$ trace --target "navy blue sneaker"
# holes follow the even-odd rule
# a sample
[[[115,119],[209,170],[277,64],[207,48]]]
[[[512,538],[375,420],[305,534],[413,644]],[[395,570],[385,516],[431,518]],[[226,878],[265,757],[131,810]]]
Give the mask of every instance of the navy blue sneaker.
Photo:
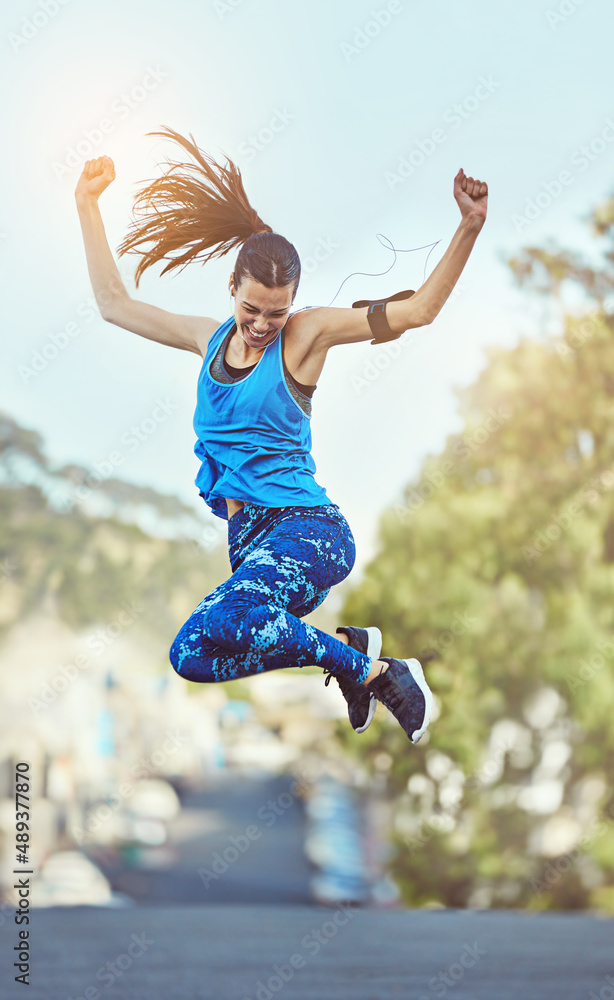
[[[371,685],[366,686],[360,682],[345,676],[333,674],[329,672],[325,682],[326,687],[332,676],[335,676],[348,705],[348,716],[353,729],[358,733],[364,732],[370,724],[374,716],[378,700],[370,689]],[[348,635],[348,645],[374,659],[379,659],[382,646],[382,633],[377,627],[370,627],[365,629],[348,626],[336,628],[336,632]]]
[[[414,743],[418,743],[428,726],[433,708],[433,696],[426,682],[420,662],[414,658],[405,660],[383,657],[378,657],[389,664],[388,668],[366,685],[367,690],[372,689],[372,693],[385,705],[397,719],[409,738]]]

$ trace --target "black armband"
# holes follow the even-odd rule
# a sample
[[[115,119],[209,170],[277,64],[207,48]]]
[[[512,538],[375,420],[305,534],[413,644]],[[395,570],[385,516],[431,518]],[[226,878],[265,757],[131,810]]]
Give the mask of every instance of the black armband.
[[[387,302],[406,299],[415,294],[415,290],[405,290],[380,300],[360,300],[353,303],[351,308],[359,308],[368,307],[367,319],[375,339],[370,344],[377,344],[397,339],[401,336],[401,333],[394,333],[388,323],[385,309]]]

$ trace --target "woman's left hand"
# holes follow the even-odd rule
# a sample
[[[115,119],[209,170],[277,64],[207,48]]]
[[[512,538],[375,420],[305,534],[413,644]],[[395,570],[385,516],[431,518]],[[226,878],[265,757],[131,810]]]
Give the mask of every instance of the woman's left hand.
[[[454,196],[459,206],[462,217],[472,216],[482,219],[486,219],[487,209],[488,185],[484,182],[465,175],[464,171],[461,167],[454,180]]]

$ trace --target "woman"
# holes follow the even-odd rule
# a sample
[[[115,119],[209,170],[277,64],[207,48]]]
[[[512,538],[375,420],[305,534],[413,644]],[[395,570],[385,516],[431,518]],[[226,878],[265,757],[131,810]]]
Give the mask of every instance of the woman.
[[[264,223],[247,200],[239,170],[229,159],[223,167],[174,130],[153,133],[172,139],[191,155],[193,162],[175,163],[137,195],[133,225],[118,251],[142,253],[136,273],[136,286],[144,269],[161,260],[168,261],[161,274],[196,259],[205,262],[240,247],[229,283],[235,314],[225,321],[170,313],[129,297],[108,246],[97,200],[115,176],[113,162],[107,155],[86,163],[75,192],[91,282],[103,319],[154,341],[197,354],[202,358],[194,425],[198,440],[194,450],[202,462],[195,484],[214,514],[227,520],[231,577],[203,599],[177,635],[170,649],[171,664],[182,677],[197,682],[219,682],[280,668],[315,664],[336,678],[345,697],[352,727],[362,733],[370,724],[378,699],[393,713],[412,742],[418,743],[430,720],[433,698],[418,660],[381,657],[380,629],[340,626],[334,637],[302,621],[351,570],[356,556],[352,534],[340,510],[314,478],[310,428],[311,398],[331,346],[394,339],[408,329],[431,324],[458,280],[486,216],[487,185],[458,171],[453,192],[463,217],[447,252],[417,293],[408,292],[358,308],[310,308],[292,311],[300,277],[300,262],[294,246]]]

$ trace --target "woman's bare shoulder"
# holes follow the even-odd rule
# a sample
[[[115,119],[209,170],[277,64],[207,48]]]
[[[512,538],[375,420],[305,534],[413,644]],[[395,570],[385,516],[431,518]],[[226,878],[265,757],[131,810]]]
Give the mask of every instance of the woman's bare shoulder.
[[[302,340],[304,344],[311,335],[315,336],[317,332],[317,317],[316,315],[319,311],[318,307],[307,306],[290,313],[289,317],[284,327],[285,341],[289,343],[298,339]]]
[[[318,340],[321,321],[321,307],[305,307],[291,314],[284,328],[285,355],[290,370],[294,376],[309,385],[316,382],[323,365],[326,352],[321,350]],[[304,363],[308,363],[309,377],[303,367]]]
[[[300,337],[304,339],[311,334],[316,335],[319,328],[319,315],[321,311],[319,307],[306,306],[293,312],[291,312],[284,328],[286,335],[286,339]]]

